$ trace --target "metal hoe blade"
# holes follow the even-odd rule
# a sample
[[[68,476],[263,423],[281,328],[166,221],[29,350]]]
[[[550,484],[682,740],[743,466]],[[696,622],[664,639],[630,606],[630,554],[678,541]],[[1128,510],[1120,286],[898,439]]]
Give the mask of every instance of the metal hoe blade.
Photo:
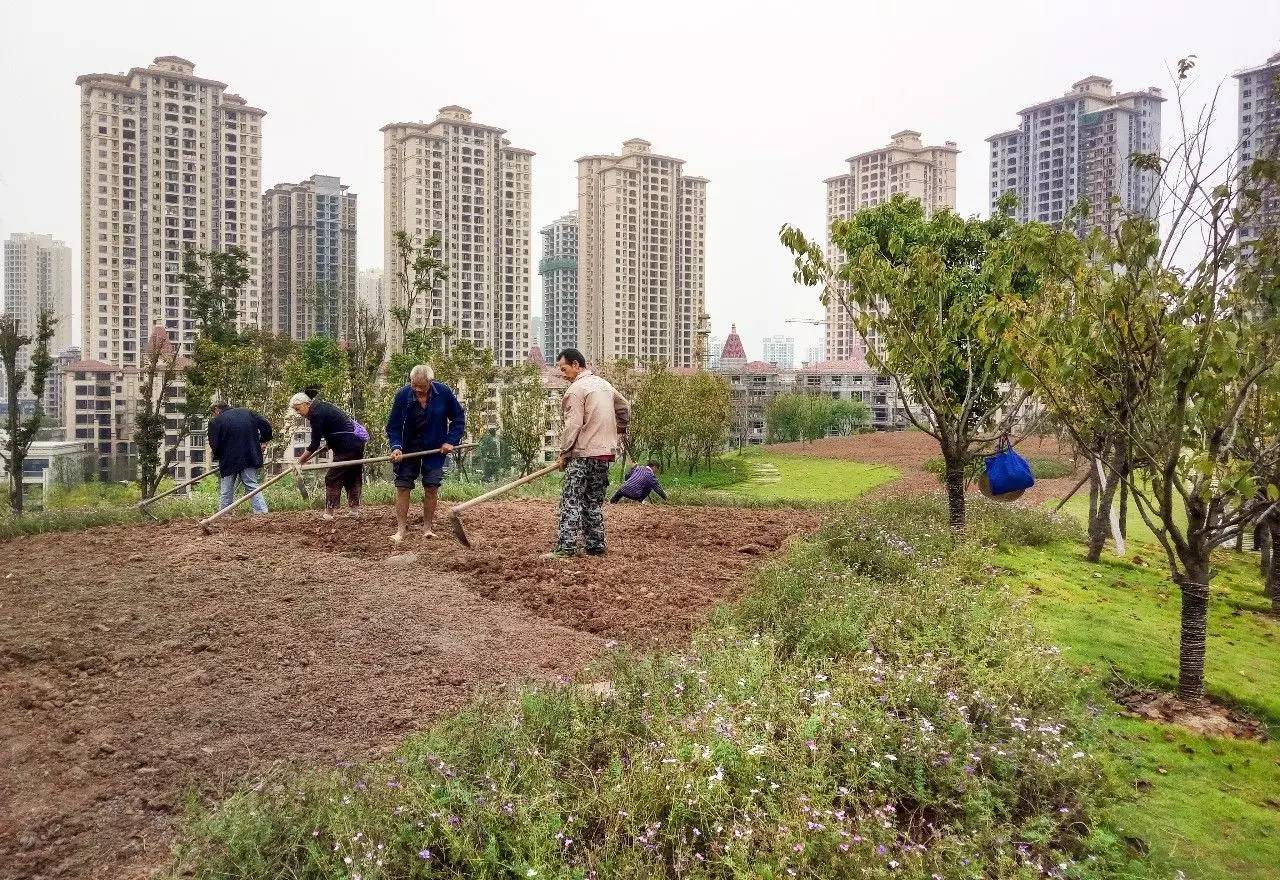
[[[453,533],[460,543],[470,549],[474,546],[469,538],[459,513],[453,512],[450,519],[450,523]]]

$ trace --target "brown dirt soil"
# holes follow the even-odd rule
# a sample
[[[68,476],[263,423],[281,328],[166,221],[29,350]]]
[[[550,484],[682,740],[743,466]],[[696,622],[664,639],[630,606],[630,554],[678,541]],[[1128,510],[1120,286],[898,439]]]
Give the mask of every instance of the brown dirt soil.
[[[770,445],[768,449],[779,453],[851,460],[891,466],[901,472],[901,477],[874,490],[872,494],[917,494],[921,492],[942,492],[942,486],[937,476],[924,470],[925,461],[940,457],[937,441],[923,432],[912,431],[880,432],[820,440],[810,443],[791,443]],[[1015,503],[1025,506],[1037,506],[1048,500],[1060,498],[1068,494],[1083,474],[1081,469],[1074,476],[1040,480]],[[1051,438],[1030,437],[1018,444],[1018,451],[1025,456],[1057,459],[1071,466],[1071,452]],[[969,490],[977,495],[977,488]]]
[[[643,647],[681,640],[713,605],[740,592],[746,572],[793,534],[815,527],[818,516],[803,511],[621,506],[608,508],[611,551],[604,559],[540,560],[553,541],[554,509],[544,501],[489,504],[464,515],[476,549],[467,552],[449,536],[390,547],[391,508],[369,508],[362,520],[327,523],[306,512],[236,520],[204,539],[193,521],[20,538],[0,547],[0,878],[130,878],[147,876],[164,861],[188,787],[214,794],[243,777],[283,763],[319,764],[384,752],[409,731],[462,704],[474,691],[528,679],[570,676],[612,639]]]
[[[1253,740],[1263,742],[1268,740],[1267,726],[1260,721],[1237,711],[1214,703],[1189,704],[1182,701],[1173,693],[1139,689],[1125,689],[1115,693],[1113,697],[1133,715],[1149,721],[1180,726],[1198,735]]]

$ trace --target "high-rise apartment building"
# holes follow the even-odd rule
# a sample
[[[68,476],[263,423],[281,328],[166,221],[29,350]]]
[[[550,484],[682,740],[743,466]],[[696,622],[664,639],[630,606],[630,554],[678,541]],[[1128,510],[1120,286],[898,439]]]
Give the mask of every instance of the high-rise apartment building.
[[[541,230],[543,245],[539,269],[543,290],[543,333],[538,342],[548,356],[553,357],[565,348],[577,348],[579,344],[578,323],[579,289],[578,266],[579,225],[577,211],[571,211]]]
[[[357,300],[365,305],[371,315],[380,318],[386,323],[389,312],[389,305],[384,272],[379,269],[370,269],[360,271],[357,277],[356,294]]]
[[[622,155],[590,155],[578,159],[579,224],[578,297],[578,342],[590,363],[606,363],[623,357],[637,364],[661,363],[678,367],[693,367],[699,356],[705,321],[705,287],[706,179],[682,174],[683,160],[652,153],[649,141],[634,139],[624,142]]]
[[[805,363],[809,365],[814,365],[826,361],[824,345],[822,342],[809,345],[806,349]]]
[[[779,334],[763,339],[763,347],[762,360],[788,370],[794,368],[795,352],[795,339]]]
[[[251,277],[239,294],[239,319],[244,325],[260,323],[261,122],[265,112],[228,91],[225,83],[196,76],[192,61],[164,55],[145,68],[134,68],[125,74],[88,74],[76,78],[81,92],[82,277],[82,347],[85,358],[117,366],[140,366],[152,327],[163,326],[172,340],[188,351],[197,333],[179,277],[185,250],[223,251],[236,246],[247,251]]]
[[[1239,159],[1242,167],[1247,167],[1260,158],[1276,159],[1280,143],[1280,51],[1267,59],[1266,63],[1234,74],[1239,84],[1238,113]],[[1245,242],[1256,240],[1264,229],[1273,228],[1280,224],[1280,193],[1274,185],[1268,185],[1261,193],[1262,203],[1259,211],[1242,225],[1239,238]]]
[[[439,257],[450,267],[447,279],[428,301],[425,297],[414,303],[411,326],[451,326],[460,336],[492,350],[499,365],[517,364],[527,353],[530,313],[531,151],[511,146],[500,128],[476,123],[466,107],[446,106],[432,123],[395,123],[384,126],[384,270],[392,306],[407,302],[394,235],[402,230],[419,246],[433,235],[440,235]]]
[[[3,246],[4,312],[15,317],[19,331],[34,338],[40,313],[47,309],[57,321],[49,348],[53,356],[71,347],[73,334],[71,249],[62,242],[44,234],[12,233]],[[17,369],[27,370],[34,345],[27,345],[18,350]],[[33,400],[28,386],[19,395],[25,401]]]
[[[1110,79],[1093,75],[1073,84],[1065,95],[1038,103],[1020,111],[1021,127],[990,136],[990,202],[993,211],[1004,193],[1013,193],[1017,199],[1016,217],[1023,222],[1034,220],[1058,224],[1081,199],[1090,204],[1089,219],[1078,222],[1080,232],[1095,224],[1108,228],[1121,213],[1158,216],[1158,171],[1133,167],[1129,159],[1133,154],[1159,152],[1162,96],[1158,88],[1115,94]]]
[[[298,184],[280,183],[263,194],[262,219],[263,240],[262,257],[263,261],[261,327],[302,341],[319,334],[339,339],[349,337],[356,295],[357,257],[357,197],[335,176],[315,175]]]
[[[948,141],[940,146],[927,146],[922,143],[920,131],[905,130],[894,134],[886,147],[858,154],[848,159],[850,172],[826,179],[827,201],[828,259],[836,266],[843,262],[843,255],[835,246],[831,234],[833,222],[838,219],[848,219],[860,210],[877,205],[900,193],[920,201],[927,215],[942,209],[954,209],[956,204],[956,156],[959,151],[955,141]],[[835,296],[827,307],[825,355],[828,359],[843,360],[861,356],[862,344],[850,313]],[[869,342],[876,344],[872,332]]]

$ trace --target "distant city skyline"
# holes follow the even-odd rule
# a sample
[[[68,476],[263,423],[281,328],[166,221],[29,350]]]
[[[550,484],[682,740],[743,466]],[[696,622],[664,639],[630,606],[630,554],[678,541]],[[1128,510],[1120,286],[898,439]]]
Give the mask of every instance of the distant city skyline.
[[[197,10],[174,8],[165,17],[121,15],[118,7],[70,1],[55,7],[18,0],[6,5],[6,27],[0,31],[0,74],[24,87],[0,91],[0,108],[13,123],[0,133],[0,240],[13,232],[46,232],[71,244],[78,267],[79,136],[74,77],[88,71],[122,72],[162,52],[176,52],[269,112],[263,122],[262,181],[299,180],[318,170],[339,174],[365,202],[359,266],[381,266],[382,236],[376,216],[383,171],[379,128],[390,119],[430,120],[436,107],[458,100],[519,135],[517,143],[536,151],[531,226],[536,231],[562,214],[577,195],[573,161],[583,153],[637,134],[673,147],[715,185],[707,220],[707,304],[713,331],[723,336],[734,319],[747,340],[779,332],[781,317],[821,317],[816,290],[792,285],[790,259],[777,243],[777,227],[790,221],[817,238],[822,235],[821,178],[839,158],[882,142],[885,134],[909,126],[959,143],[957,207],[961,214],[987,213],[989,197],[987,136],[1016,122],[1016,112],[1090,74],[1104,74],[1126,88],[1157,86],[1171,92],[1171,69],[1179,57],[1196,53],[1193,102],[1226,80],[1215,146],[1235,140],[1233,72],[1257,67],[1277,51],[1280,6],[1256,0],[1237,3],[1231,16],[1211,17],[1190,0],[1117,6],[1090,0],[1068,7],[993,6],[982,10],[926,1],[923,7],[856,9],[824,5],[818,32],[805,16],[780,16],[766,9],[737,10],[728,20],[714,4],[695,8],[655,1],[653,21],[679,11],[682,35],[698,41],[700,54],[736,75],[717,78],[654,62],[646,39],[660,30],[624,9],[592,8],[590,15],[570,16],[561,35],[580,49],[559,58],[531,39],[548,21],[538,10],[513,3],[501,10],[506,27],[493,38],[489,75],[450,82],[424,77],[415,53],[387,50],[382,20],[322,6],[301,17],[288,8],[227,0],[223,14],[253,23],[254,33],[290,33],[268,53],[243,53],[201,22]],[[433,70],[467,70],[472,63],[471,14],[465,10],[428,6],[405,10],[396,24],[434,33]],[[870,43],[854,56],[840,50],[850,28],[875,33],[898,31],[923,17],[931,24],[912,35],[919,61],[904,66],[894,45]],[[774,107],[809,124],[785,136],[786,149],[760,134],[760,107]],[[308,47],[324,43],[337,28],[348,37],[346,56],[359,78],[317,62]],[[1071,31],[1083,17],[1109,24],[1057,50],[1052,38]],[[616,101],[617,82],[643,69],[647,87],[625,102]],[[790,71],[787,78],[741,61],[767,55]],[[836,96],[853,89],[858,112],[833,111]],[[586,64],[595,73],[569,89],[547,89],[549,81],[570,82]],[[693,82],[699,89],[697,102],[669,100]],[[812,344],[819,331],[796,327],[797,347]],[[317,138],[316,121],[342,115]],[[788,84],[798,79],[815,86],[798,92]]]

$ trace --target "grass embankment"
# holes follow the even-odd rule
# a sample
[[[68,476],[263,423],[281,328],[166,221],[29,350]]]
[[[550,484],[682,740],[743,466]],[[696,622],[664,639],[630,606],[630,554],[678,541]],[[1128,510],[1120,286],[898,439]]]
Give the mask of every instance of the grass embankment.
[[[193,807],[173,871],[195,878],[628,877],[1096,878],[1142,869],[1097,819],[1108,790],[1083,696],[1089,687],[1039,640],[985,564],[984,544],[1003,542],[1044,546],[1070,528],[1041,514],[978,504],[968,538],[953,538],[941,503],[896,500],[843,515],[763,572],[746,599],[718,611],[684,653],[645,657],[611,654],[592,673],[613,682],[607,697],[569,684],[526,687],[513,696],[493,696],[417,735],[384,761],[313,772],[283,772],[255,781],[211,808]]]
[[[1170,875],[1180,869],[1190,878],[1272,878],[1280,864],[1280,743],[1241,742],[1197,736],[1176,728],[1112,714],[1108,718],[1112,746],[1130,783],[1144,793],[1114,809],[1115,822],[1150,845],[1154,863]],[[1144,542],[1130,519],[1135,544],[1128,560],[1105,557],[1100,565],[1088,565],[1078,544],[1008,550],[997,561],[1010,572],[1010,581],[1031,593],[1036,621],[1064,651],[1064,658],[1075,667],[1140,685],[1170,690],[1176,687],[1179,601],[1158,548]],[[1265,614],[1269,602],[1262,596],[1256,555],[1221,551],[1214,559],[1219,572],[1213,583],[1206,668],[1209,694],[1216,700],[1239,708],[1269,724],[1273,738],[1280,735],[1280,621]]]
[[[899,477],[901,472],[891,467],[844,460],[780,454],[749,449],[725,459],[740,466],[742,480],[725,488],[726,493],[753,502],[814,505],[849,501]]]

